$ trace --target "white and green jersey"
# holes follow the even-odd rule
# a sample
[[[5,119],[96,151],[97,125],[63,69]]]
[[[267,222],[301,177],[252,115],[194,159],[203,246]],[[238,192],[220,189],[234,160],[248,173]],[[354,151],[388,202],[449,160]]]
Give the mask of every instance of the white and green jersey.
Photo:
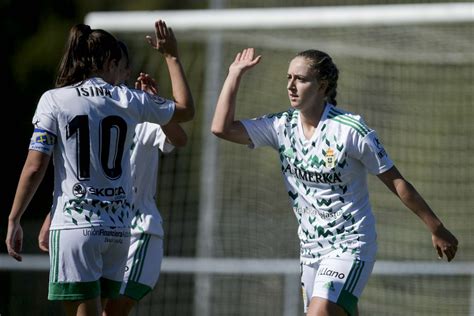
[[[291,109],[284,112],[255,119],[242,121],[252,141],[254,147],[270,146],[278,151],[281,164],[281,169],[295,215],[299,224],[298,231],[301,248],[300,257],[303,264],[312,264],[324,256],[358,258],[362,260],[375,260],[376,246],[375,220],[371,210],[367,185],[367,170],[372,174],[379,174],[390,169],[393,164],[377,137],[375,131],[368,128],[361,117],[327,104],[317,127],[310,140],[304,136],[299,111]]]
[[[43,94],[38,104],[33,120],[35,130],[30,145],[30,149],[53,155],[54,169],[54,190],[51,229],[68,229],[94,226],[113,227],[130,227],[131,215],[131,200],[130,149],[136,124],[147,121],[163,124],[168,123],[174,112],[174,102],[123,86],[112,86],[100,78],[91,78],[80,84],[49,90]]]
[[[146,122],[138,125],[135,130],[134,141],[131,150],[131,167],[133,187],[133,200],[132,207],[135,212],[134,218],[132,220],[132,234],[138,234],[144,232],[163,237],[162,219],[156,204],[156,197],[160,152],[167,153],[171,152],[175,147],[166,141],[166,136],[160,126],[156,124]]]

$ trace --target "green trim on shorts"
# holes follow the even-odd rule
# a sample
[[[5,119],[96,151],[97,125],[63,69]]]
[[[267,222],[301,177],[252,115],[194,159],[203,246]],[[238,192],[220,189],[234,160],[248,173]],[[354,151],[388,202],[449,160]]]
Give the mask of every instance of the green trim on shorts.
[[[146,285],[138,283],[139,282],[129,281],[126,286],[125,290],[123,294],[137,301],[141,300],[147,294],[152,291],[152,288]]]
[[[68,283],[60,282],[50,282],[49,287],[48,300],[62,300],[66,301],[73,300],[82,300],[91,299],[99,296],[101,290],[99,281],[92,281],[90,282],[72,282]]]
[[[107,298],[111,299],[118,298],[120,295],[120,290],[122,283],[123,282],[111,280],[106,278],[101,278],[100,281],[101,291],[100,291],[102,299],[103,298]]]
[[[345,290],[342,290],[337,301],[337,304],[343,308],[349,315],[350,316],[356,315],[358,300],[358,298],[354,295]]]
[[[101,280],[88,282],[72,282],[68,283],[62,282],[50,282],[49,287],[48,300],[62,300],[66,301],[73,300],[85,300],[99,297],[112,299],[120,297],[121,282],[103,278],[99,279]]]
[[[135,252],[130,273],[129,276],[129,280],[132,281],[138,282],[142,273],[143,267],[145,262],[145,258],[148,250],[149,240],[150,242],[151,235],[144,233],[142,233],[140,237],[139,244]]]
[[[58,256],[59,244],[60,230],[51,230],[50,234],[51,234],[50,238],[51,240],[50,259],[50,263],[51,267],[50,270],[49,281],[52,283],[58,283],[59,277],[58,278],[59,264],[59,254]]]
[[[349,316],[356,315],[358,299],[353,293],[358,282],[365,264],[365,262],[358,259],[354,261],[352,266],[342,290],[337,301],[337,304],[344,308],[349,315]]]

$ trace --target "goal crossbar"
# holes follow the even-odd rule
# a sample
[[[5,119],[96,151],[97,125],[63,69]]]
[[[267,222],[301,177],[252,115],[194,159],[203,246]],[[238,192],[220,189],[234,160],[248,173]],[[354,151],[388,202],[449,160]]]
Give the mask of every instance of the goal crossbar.
[[[298,7],[227,9],[183,10],[169,11],[127,11],[91,12],[85,16],[85,23],[94,28],[100,28],[112,31],[124,31],[128,32],[151,31],[156,19],[162,19],[168,22],[176,30],[228,30],[251,29],[294,28],[306,28],[385,25],[434,23],[470,22],[474,21],[474,3],[465,3],[406,4],[380,5],[346,6]]]

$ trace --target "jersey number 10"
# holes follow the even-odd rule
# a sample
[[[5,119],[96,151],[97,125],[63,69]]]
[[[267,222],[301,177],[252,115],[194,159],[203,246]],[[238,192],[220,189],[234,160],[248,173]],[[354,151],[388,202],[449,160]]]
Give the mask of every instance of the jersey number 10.
[[[111,179],[116,179],[120,177],[122,173],[122,168],[121,164],[127,131],[127,124],[124,119],[119,116],[107,116],[100,122],[99,133],[99,160],[102,168],[106,176]],[[90,180],[90,162],[92,157],[90,157],[90,136],[88,115],[80,115],[73,118],[66,127],[66,138],[68,139],[75,136],[77,144],[76,148],[77,176],[78,180]],[[112,138],[114,138],[114,142],[111,147]]]

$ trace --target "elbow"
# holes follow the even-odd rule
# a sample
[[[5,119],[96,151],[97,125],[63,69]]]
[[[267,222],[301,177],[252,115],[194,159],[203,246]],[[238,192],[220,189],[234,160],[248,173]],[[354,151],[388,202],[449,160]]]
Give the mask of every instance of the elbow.
[[[175,101],[175,108],[172,121],[179,123],[187,122],[192,120],[195,116],[195,112],[194,101],[191,99],[181,102]]]
[[[225,129],[221,127],[216,126],[212,125],[214,126],[211,126],[211,133],[220,138],[224,138],[225,136]]]
[[[191,98],[185,102],[183,117],[184,121],[191,121],[195,116],[195,109],[194,102],[192,98]]]

